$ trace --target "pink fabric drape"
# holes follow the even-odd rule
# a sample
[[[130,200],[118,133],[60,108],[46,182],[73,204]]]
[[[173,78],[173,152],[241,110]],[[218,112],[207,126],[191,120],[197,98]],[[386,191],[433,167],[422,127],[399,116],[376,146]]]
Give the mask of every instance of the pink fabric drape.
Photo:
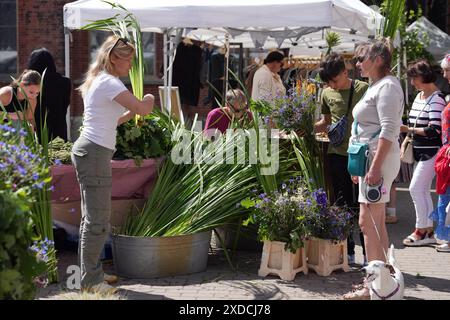
[[[112,170],[112,199],[120,199],[147,198],[153,186],[156,181],[159,165],[165,158],[156,158],[152,159],[147,159],[143,160],[140,167],[136,166],[134,160],[111,160]],[[52,182],[54,189],[52,193],[52,200],[56,202],[64,202],[80,200],[80,191],[74,166],[70,165],[51,166]]]

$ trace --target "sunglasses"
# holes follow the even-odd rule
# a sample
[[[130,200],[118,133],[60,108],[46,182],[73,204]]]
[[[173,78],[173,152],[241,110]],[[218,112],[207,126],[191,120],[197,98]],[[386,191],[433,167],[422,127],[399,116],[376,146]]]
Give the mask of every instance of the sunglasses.
[[[366,56],[360,56],[356,57],[356,62],[362,63],[366,58]]]
[[[109,58],[110,57],[112,52],[119,42],[121,41],[126,45],[127,45],[131,42],[128,39],[120,37],[120,38],[117,39],[115,43],[111,48],[108,54]]]

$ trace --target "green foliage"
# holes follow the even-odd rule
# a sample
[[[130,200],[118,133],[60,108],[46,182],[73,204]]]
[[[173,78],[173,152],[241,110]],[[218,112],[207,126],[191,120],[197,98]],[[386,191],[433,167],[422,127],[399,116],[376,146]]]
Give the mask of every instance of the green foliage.
[[[408,21],[412,21],[418,19],[422,14],[421,10],[416,14],[412,10],[408,12],[406,10],[401,16],[401,21],[399,26],[399,30],[402,41],[402,50],[406,50],[406,61],[411,62],[420,59],[425,59],[432,63],[434,62],[434,58],[427,50],[429,43],[429,39],[427,35],[423,34],[419,38],[419,32],[416,28],[408,32],[407,33],[406,29]]]
[[[179,124],[173,133],[173,140],[181,143],[173,148],[171,153],[172,157],[167,158],[160,171],[154,187],[142,211],[139,215],[130,218],[119,233],[134,236],[169,236],[195,233],[212,229],[225,223],[247,216],[246,210],[236,205],[244,199],[251,189],[257,186],[256,178],[252,167],[247,164],[228,164],[214,160],[217,150],[223,150],[226,156],[236,156],[233,139],[218,139],[216,144],[208,143],[208,139],[200,132],[189,131]],[[187,157],[186,161],[174,163],[173,160],[181,153]]]
[[[47,136],[46,130],[42,130],[42,135],[43,147],[39,144],[35,135],[26,124],[22,126],[16,123],[14,127],[10,124],[0,125],[0,190],[9,190],[26,202],[31,211],[31,217],[36,231],[40,239],[44,239],[53,240],[52,218],[50,200],[50,192],[51,176],[49,170]],[[56,267],[57,263],[55,251],[53,249],[49,254],[47,276],[50,283],[57,282],[57,276]]]
[[[278,241],[285,242],[285,250],[289,250],[294,253],[298,248],[303,246],[305,238],[313,237],[335,241],[340,241],[345,240],[353,229],[355,217],[354,213],[344,207],[330,206],[328,200],[326,193],[323,189],[311,189],[304,179],[299,177],[289,179],[286,183],[282,183],[281,187],[270,194],[262,193],[255,199],[245,199],[240,204],[247,209],[254,208],[254,212],[246,222],[250,222],[259,224],[258,235],[261,240]]]
[[[49,152],[49,160],[51,165],[66,164],[71,164],[71,152],[73,145],[73,143],[69,141],[65,142],[62,138],[58,137],[50,142],[48,146]]]
[[[0,190],[0,300],[11,299],[33,299],[35,292],[35,285],[33,279],[44,272],[46,268],[45,264],[37,260],[36,255],[28,248],[33,240],[32,222],[28,207],[21,197],[8,190]]]
[[[114,159],[134,159],[139,164],[143,159],[159,157],[168,153],[171,143],[169,130],[158,122],[158,118],[152,115],[148,115],[139,119],[137,125],[133,121],[129,121],[119,126],[117,130],[117,140],[116,147],[117,151],[114,155]]]
[[[405,9],[405,0],[385,0],[381,6],[381,12],[385,17],[382,36],[385,37],[389,37],[393,39],[401,23],[401,18]]]
[[[305,198],[303,193],[304,189],[301,188],[302,180],[300,177],[295,180],[291,179],[288,185],[283,183],[280,191],[276,190],[269,194],[264,193],[259,195],[257,200],[253,202],[255,207],[254,213],[250,219],[250,221],[259,225],[258,232],[258,237],[262,240],[276,241],[285,242],[285,249],[295,253],[297,249],[304,246],[304,240],[308,237],[308,232],[306,222],[306,213],[302,208]],[[251,201],[246,200],[240,204],[248,206],[252,205]]]
[[[328,49],[327,50],[326,55],[330,54],[332,52],[332,48],[339,45],[341,42],[341,36],[336,32],[330,31],[332,32],[327,32],[325,38],[327,45]]]

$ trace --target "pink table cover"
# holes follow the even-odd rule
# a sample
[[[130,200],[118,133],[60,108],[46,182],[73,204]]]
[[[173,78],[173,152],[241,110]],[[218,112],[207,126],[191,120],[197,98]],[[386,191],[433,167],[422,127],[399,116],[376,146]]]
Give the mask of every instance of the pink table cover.
[[[120,199],[147,198],[150,191],[156,181],[159,165],[163,160],[162,156],[161,158],[147,159],[143,160],[140,167],[136,166],[134,160],[111,160],[112,170],[112,199]],[[51,166],[52,182],[54,189],[52,193],[52,201],[59,202],[76,201],[80,200],[80,193],[79,184],[76,177],[76,172],[73,165]]]

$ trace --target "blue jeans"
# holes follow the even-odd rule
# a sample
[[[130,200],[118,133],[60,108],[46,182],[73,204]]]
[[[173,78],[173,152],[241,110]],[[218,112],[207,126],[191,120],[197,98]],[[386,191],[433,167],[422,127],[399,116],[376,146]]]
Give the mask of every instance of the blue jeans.
[[[438,204],[436,208],[432,211],[429,217],[431,219],[438,223],[435,230],[436,237],[442,240],[450,241],[450,226],[445,227],[445,221],[447,213],[445,212],[447,206],[450,201],[450,188],[449,186],[444,194],[439,195]]]

